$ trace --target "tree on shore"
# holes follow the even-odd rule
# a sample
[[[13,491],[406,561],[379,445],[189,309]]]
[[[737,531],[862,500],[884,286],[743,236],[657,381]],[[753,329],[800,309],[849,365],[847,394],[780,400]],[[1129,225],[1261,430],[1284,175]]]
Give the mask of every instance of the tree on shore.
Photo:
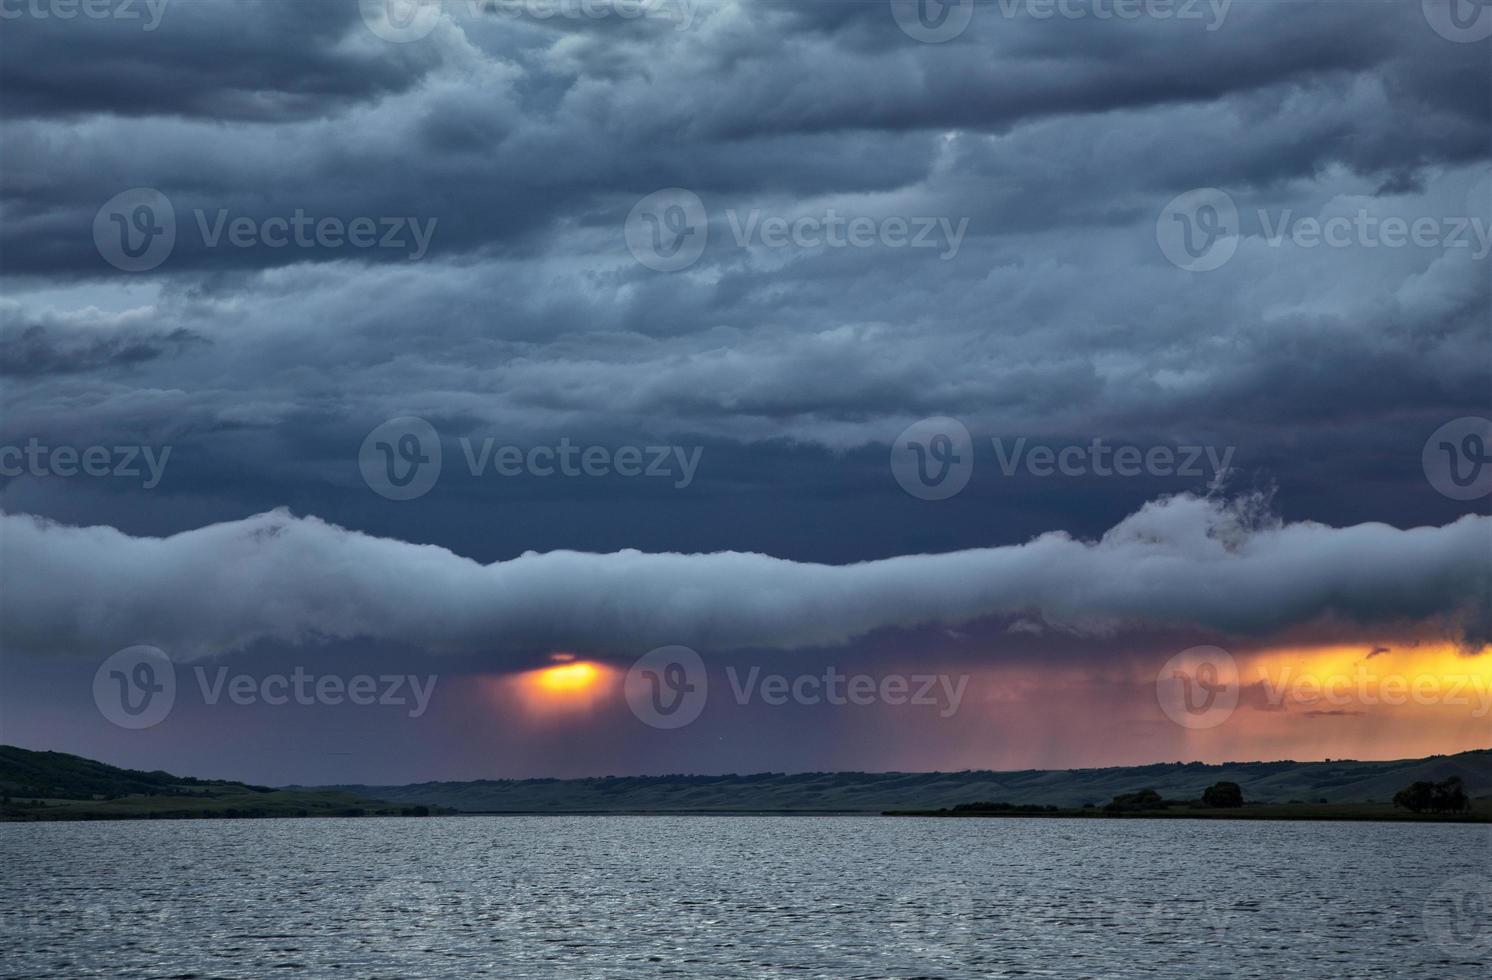
[[[1452,776],[1439,783],[1428,781],[1417,781],[1394,796],[1393,806],[1407,809],[1412,812],[1459,813],[1470,809],[1470,802],[1465,792],[1462,779],[1457,776]]]
[[[1166,808],[1168,804],[1155,789],[1145,789],[1135,793],[1118,795],[1108,804],[1104,805],[1104,810],[1108,812],[1145,811]]]
[[[1202,802],[1205,806],[1215,808],[1231,808],[1242,807],[1244,803],[1243,795],[1240,787],[1237,783],[1229,781],[1221,781],[1207,788],[1202,795]]]

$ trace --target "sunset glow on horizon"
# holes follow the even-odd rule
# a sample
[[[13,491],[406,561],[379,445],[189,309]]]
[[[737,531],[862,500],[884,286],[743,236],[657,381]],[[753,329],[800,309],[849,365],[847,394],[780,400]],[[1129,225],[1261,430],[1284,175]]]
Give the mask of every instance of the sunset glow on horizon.
[[[516,697],[517,701],[531,714],[539,716],[566,715],[588,711],[607,701],[617,672],[613,667],[596,661],[577,659],[572,653],[551,654],[552,665],[527,670],[499,678],[498,686]]]
[[[813,765],[855,768],[868,765],[849,745],[877,752],[882,766],[907,771],[972,769],[1087,768],[1178,760],[1203,762],[1397,758],[1453,753],[1492,745],[1492,649],[1468,655],[1447,640],[1387,641],[1244,647],[1223,642],[1236,664],[1236,705],[1216,727],[1189,728],[1166,716],[1157,698],[1157,682],[1171,648],[1118,653],[1110,660],[1082,656],[988,661],[928,655],[784,662],[762,673],[823,677],[826,669],[879,682],[894,676],[968,678],[959,710],[915,703],[799,703],[790,695],[780,704],[769,703],[757,688],[747,695],[748,669],[726,654],[704,658],[709,696],[699,724],[716,733],[775,724],[808,737],[832,738],[846,749]],[[526,737],[561,744],[611,733],[634,737],[649,730],[629,709],[619,666],[573,654],[552,654],[538,667],[484,677],[493,723]],[[607,758],[605,738],[597,738],[596,759]]]
[[[578,661],[541,669],[533,673],[533,682],[536,687],[550,694],[561,695],[587,691],[594,687],[602,676],[602,669],[595,664],[583,661]]]

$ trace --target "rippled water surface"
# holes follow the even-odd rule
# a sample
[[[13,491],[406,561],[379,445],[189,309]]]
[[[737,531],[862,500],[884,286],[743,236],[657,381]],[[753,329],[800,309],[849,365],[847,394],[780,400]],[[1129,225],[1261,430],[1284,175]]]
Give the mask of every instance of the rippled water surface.
[[[1492,837],[1484,826],[1169,821],[935,820],[841,817],[597,817],[272,820],[0,825],[0,975],[15,977],[259,977],[273,975],[372,977],[1188,977],[1492,977],[1492,906],[1478,905]]]

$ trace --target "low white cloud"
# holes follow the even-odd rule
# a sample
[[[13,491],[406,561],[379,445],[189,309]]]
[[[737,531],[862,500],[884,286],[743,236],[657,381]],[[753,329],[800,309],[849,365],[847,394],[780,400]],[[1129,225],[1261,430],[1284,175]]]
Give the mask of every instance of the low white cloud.
[[[883,627],[963,623],[989,616],[1018,615],[1070,630],[1108,632],[1131,626],[1181,625],[1259,636],[1327,617],[1361,624],[1419,622],[1479,644],[1487,638],[1492,517],[1469,515],[1445,526],[1401,529],[1377,523],[1341,528],[1260,518],[1257,499],[1235,504],[1179,495],[1150,503],[1093,542],[1056,531],[1019,545],[900,557],[841,566],[801,563],[759,554],[532,553],[486,566],[436,546],[379,538],[280,510],[161,538],[132,537],[110,527],[69,527],[22,515],[0,515],[0,577],[4,648],[14,651],[90,654],[135,643],[153,643],[181,658],[208,656],[265,641],[298,643],[362,638],[442,651],[489,652],[495,657],[536,646],[635,652],[677,642],[707,650],[835,644]]]

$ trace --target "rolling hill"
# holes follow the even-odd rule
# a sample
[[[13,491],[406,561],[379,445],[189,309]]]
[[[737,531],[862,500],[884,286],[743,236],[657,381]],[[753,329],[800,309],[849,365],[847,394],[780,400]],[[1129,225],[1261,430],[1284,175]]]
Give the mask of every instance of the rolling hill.
[[[122,769],[74,755],[0,746],[0,821],[215,818],[394,815],[423,816],[437,811],[418,804],[394,804],[339,790],[277,789],[228,781],[175,776],[165,772]]]
[[[0,746],[0,820],[253,816],[420,815],[441,812],[871,812],[938,809],[981,800],[1068,807],[1105,803],[1117,795],[1150,788],[1171,799],[1195,799],[1205,787],[1220,781],[1237,781],[1249,803],[1385,803],[1412,782],[1460,776],[1471,798],[1492,799],[1492,749],[1418,759],[1388,761],[1173,763],[1099,769],[901,773],[836,772],[702,776],[691,775],[431,782],[397,786],[347,785],[275,788],[119,768],[73,755]]]
[[[889,809],[946,807],[981,799],[1068,807],[1105,803],[1118,794],[1151,787],[1167,798],[1195,799],[1205,787],[1222,780],[1240,783],[1249,802],[1386,802],[1411,782],[1460,776],[1472,798],[1492,796],[1492,748],[1453,755],[1383,762],[1249,762],[1214,765],[1174,763],[1086,770],[969,771],[941,773],[821,773],[706,776],[682,775],[572,779],[483,780],[464,782],[433,782],[399,786],[344,785],[331,788],[406,804],[438,805],[469,812],[728,811],[804,811],[877,812]]]

